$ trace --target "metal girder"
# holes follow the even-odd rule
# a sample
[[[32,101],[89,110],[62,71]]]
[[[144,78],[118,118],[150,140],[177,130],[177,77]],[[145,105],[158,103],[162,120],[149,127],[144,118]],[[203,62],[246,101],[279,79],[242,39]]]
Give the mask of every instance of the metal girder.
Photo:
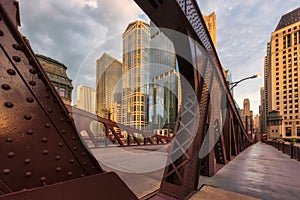
[[[27,199],[55,199],[59,200],[68,199],[80,200],[87,196],[91,198],[118,199],[122,198],[133,199],[138,199],[116,174],[104,172],[97,161],[85,146],[76,130],[73,119],[55,90],[32,50],[27,39],[19,33],[17,27],[19,23],[18,2],[10,0],[0,0],[0,7],[0,100],[0,185],[0,200]],[[115,186],[123,192],[117,193],[113,192]]]
[[[96,160],[85,147],[77,133],[72,120],[69,116],[68,112],[46,75],[31,49],[16,28],[10,13],[14,10],[6,10],[12,8],[12,1],[0,1],[0,55],[1,59],[0,61],[1,73],[0,77],[1,91],[0,105],[1,131],[0,137],[1,151],[0,158],[1,162],[0,167],[0,180],[5,189],[1,189],[0,194],[5,194],[21,190],[25,188],[32,188],[95,174],[103,172],[103,171]]]
[[[232,96],[229,90],[220,62],[199,8],[195,0],[134,0],[148,16],[161,30],[174,44],[176,54],[180,73],[189,83],[193,88],[198,99],[191,98],[189,93],[182,89],[182,103],[177,132],[170,149],[168,166],[165,169],[164,178],[161,185],[159,196],[166,196],[170,198],[183,199],[187,198],[194,190],[197,190],[199,172],[210,176],[215,173],[216,166],[214,159],[216,156],[219,163],[227,163],[238,153],[237,148],[237,138],[240,138],[241,146],[246,147],[245,145],[249,140]],[[204,139],[207,135],[207,118],[210,114],[210,104],[214,103],[210,98],[212,88],[218,88],[226,93],[227,107],[227,114],[220,140],[216,141],[210,137],[206,140]],[[199,159],[199,150],[205,141],[205,145],[216,142],[219,146],[208,152],[206,157]],[[186,115],[190,117],[191,121],[197,116],[199,116],[199,128],[194,132],[190,132],[187,127],[191,124],[183,119]],[[211,61],[206,61],[205,69],[205,73],[199,69],[197,57],[199,51],[204,55],[208,54]],[[194,43],[189,39],[178,40],[165,29],[170,29],[182,33],[195,41]],[[197,111],[189,102],[198,102],[201,110]],[[212,82],[217,84],[210,88],[211,81],[214,77],[218,78]],[[179,153],[182,154],[178,159],[175,158]],[[205,48],[205,52],[201,50],[201,48]],[[182,58],[182,53],[186,58]],[[212,71],[211,75],[209,71]]]

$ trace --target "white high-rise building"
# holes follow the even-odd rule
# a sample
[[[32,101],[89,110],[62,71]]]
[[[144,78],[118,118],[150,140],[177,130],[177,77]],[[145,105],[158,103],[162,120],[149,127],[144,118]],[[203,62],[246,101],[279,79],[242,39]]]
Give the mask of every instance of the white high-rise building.
[[[82,85],[79,85],[77,88],[77,105],[76,107],[91,113],[94,113],[95,115],[95,91],[93,88]]]

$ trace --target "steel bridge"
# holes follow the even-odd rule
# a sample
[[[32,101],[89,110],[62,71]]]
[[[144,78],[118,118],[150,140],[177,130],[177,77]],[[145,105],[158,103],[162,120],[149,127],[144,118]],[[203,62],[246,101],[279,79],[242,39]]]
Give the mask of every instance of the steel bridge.
[[[0,141],[0,171],[0,199],[84,199],[88,193],[90,198],[97,198],[100,192],[103,199],[138,199],[114,172],[105,172],[83,142],[79,133],[83,130],[87,131],[89,138],[95,147],[99,146],[97,139],[88,130],[87,124],[93,121],[97,121],[105,127],[106,141],[111,140],[122,146],[126,144],[130,146],[130,140],[123,141],[116,128],[126,131],[128,138],[132,137],[136,145],[171,142],[170,138],[139,131],[87,113],[74,108],[69,109],[65,106],[47,77],[36,57],[27,40],[18,30],[20,19],[18,2],[11,0],[0,0],[0,30],[1,58],[0,62],[1,70],[0,80],[1,84]],[[199,175],[212,176],[219,169],[252,144],[252,140],[247,134],[229,89],[223,73],[222,67],[198,6],[195,0],[134,0],[156,25],[179,33],[188,36],[179,41],[167,31],[162,30],[174,44],[180,73],[189,83],[193,91],[182,89],[182,104],[180,114],[176,123],[176,129],[175,136],[172,140],[166,167],[159,191],[147,197],[149,199],[186,199],[198,188]],[[227,102],[224,109],[216,108],[212,105],[219,105],[223,102]],[[144,140],[139,140],[135,137],[135,133],[142,135]],[[119,192],[115,192],[114,188],[118,188]]]

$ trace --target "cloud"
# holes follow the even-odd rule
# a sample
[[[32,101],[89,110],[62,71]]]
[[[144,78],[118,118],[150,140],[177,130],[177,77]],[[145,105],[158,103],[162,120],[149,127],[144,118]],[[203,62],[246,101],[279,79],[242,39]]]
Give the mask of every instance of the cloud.
[[[20,30],[23,34],[28,37],[35,52],[47,56],[51,57],[65,64],[68,68],[68,73],[71,78],[75,87],[73,91],[73,97],[76,92],[76,88],[78,84],[82,84],[95,87],[95,78],[96,65],[95,60],[101,56],[103,52],[108,52],[116,56],[120,57],[121,51],[121,34],[125,29],[127,25],[130,21],[136,20],[139,16],[143,14],[140,8],[133,1],[123,0],[121,4],[119,0],[70,0],[66,1],[54,0],[46,0],[42,1],[36,0],[20,1],[21,19],[22,26]]]
[[[76,84],[85,84],[89,86],[95,87],[95,82],[91,81],[95,75],[95,60],[101,56],[104,51],[109,53],[118,58],[121,59],[122,44],[121,35],[128,24],[138,18],[147,19],[141,10],[133,0],[70,0],[66,1],[54,0],[35,0],[25,1],[21,0],[20,3],[22,27],[21,32],[28,37],[35,52],[49,56],[62,62],[68,67],[68,73],[73,80],[79,73],[81,78],[76,79]],[[205,14],[209,14],[215,10],[217,17],[217,50],[221,61],[224,67],[230,69],[235,80],[257,73],[263,73],[263,61],[266,50],[266,44],[270,39],[271,33],[275,28],[282,15],[300,6],[299,0],[293,0],[286,1],[278,0],[249,0],[245,1],[231,0],[198,0],[201,9]],[[237,87],[235,94],[239,104],[242,105],[242,101],[238,100],[247,96],[246,91],[252,90],[255,95],[249,100],[259,99],[259,88],[263,83],[262,79],[249,81],[244,85]],[[253,103],[252,109],[257,113],[259,104]]]
[[[267,44],[270,40],[271,34],[275,29],[282,15],[300,6],[300,2],[295,0],[284,1],[278,0],[267,0],[263,1],[259,0],[253,0],[241,1],[235,0],[231,1],[217,0],[212,1],[208,0],[197,0],[203,14],[209,14],[214,11],[216,12],[217,20],[217,51],[222,64],[226,68],[230,69],[233,76],[233,80],[237,80],[258,73],[263,73],[264,56],[266,53],[266,48]],[[239,105],[243,106],[243,99],[249,97],[255,114],[258,113],[258,109],[260,96],[259,87],[263,85],[263,81],[262,78],[240,84],[235,90],[235,97]]]

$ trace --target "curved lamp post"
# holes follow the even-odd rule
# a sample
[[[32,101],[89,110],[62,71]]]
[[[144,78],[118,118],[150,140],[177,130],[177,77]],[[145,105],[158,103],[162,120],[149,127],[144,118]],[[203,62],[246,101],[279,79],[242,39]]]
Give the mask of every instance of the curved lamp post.
[[[255,75],[244,78],[238,81],[237,81],[230,83],[229,84],[230,87],[231,85],[230,90],[231,90],[235,87],[241,82],[249,79],[253,79],[263,76],[260,74],[255,74]]]

